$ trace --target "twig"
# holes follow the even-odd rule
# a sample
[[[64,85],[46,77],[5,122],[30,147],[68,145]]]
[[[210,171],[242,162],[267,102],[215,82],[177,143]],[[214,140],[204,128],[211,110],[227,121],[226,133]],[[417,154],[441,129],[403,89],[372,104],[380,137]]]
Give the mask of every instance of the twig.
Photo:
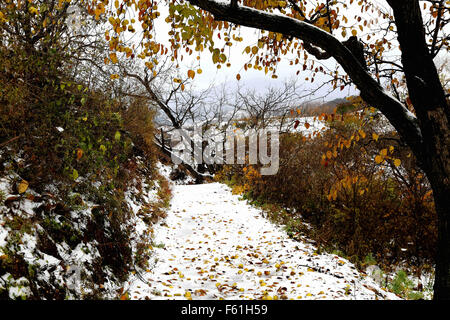
[[[20,136],[17,136],[7,141],[0,144],[0,148],[1,148],[10,143],[11,142],[12,142],[20,138],[22,136],[18,135]]]

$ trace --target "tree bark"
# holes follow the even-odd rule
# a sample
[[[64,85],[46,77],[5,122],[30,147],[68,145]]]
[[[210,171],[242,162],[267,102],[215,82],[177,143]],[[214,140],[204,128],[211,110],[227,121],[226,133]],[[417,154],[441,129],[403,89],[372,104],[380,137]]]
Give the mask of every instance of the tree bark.
[[[398,33],[398,39],[402,53],[402,60],[410,98],[415,109],[423,139],[421,153],[416,155],[432,186],[438,220],[438,246],[435,261],[436,265],[435,272],[434,299],[444,300],[450,300],[450,185],[449,181],[450,173],[450,109],[433,60],[432,54],[429,50],[426,41],[421,11],[417,0],[387,0],[393,10]]]

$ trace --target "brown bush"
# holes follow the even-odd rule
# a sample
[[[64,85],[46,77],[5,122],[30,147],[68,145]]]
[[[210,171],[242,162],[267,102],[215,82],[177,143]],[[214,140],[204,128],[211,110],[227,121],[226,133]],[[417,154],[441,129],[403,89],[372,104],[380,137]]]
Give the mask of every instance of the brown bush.
[[[141,99],[134,99],[123,113],[124,127],[131,135],[134,142],[137,146],[145,155],[147,157],[154,159],[157,152],[154,142],[154,138],[155,130],[153,121],[156,111]]]

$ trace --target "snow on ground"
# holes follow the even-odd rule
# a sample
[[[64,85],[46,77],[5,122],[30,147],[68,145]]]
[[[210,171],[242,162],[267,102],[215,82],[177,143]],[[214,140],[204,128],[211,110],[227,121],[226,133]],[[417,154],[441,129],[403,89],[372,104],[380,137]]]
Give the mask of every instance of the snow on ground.
[[[380,299],[397,299],[395,295],[380,289],[371,278],[359,273],[351,262],[332,254],[316,254],[314,246],[290,239],[282,229],[262,217],[260,210],[250,206],[244,201],[239,200],[239,196],[233,195],[227,186],[217,183],[198,185],[179,185],[173,187],[173,197],[167,219],[155,228],[152,268],[145,273],[133,276],[127,287],[131,299]]]
[[[162,164],[161,162],[157,162],[156,166],[158,170],[158,171],[166,180],[170,181],[170,178],[169,178],[171,170],[171,167],[167,165]]]
[[[52,240],[57,251],[55,255],[46,254],[38,244],[38,239],[47,239],[40,236],[49,232],[34,209],[43,205],[34,199],[43,196],[28,188],[25,194],[19,195],[12,193],[14,180],[21,179],[17,175],[11,174],[10,176],[0,177],[0,268],[2,259],[7,259],[11,252],[23,258],[31,272],[36,273],[34,279],[51,286],[70,287],[72,292],[67,292],[66,299],[78,299],[92,292],[92,288],[99,289],[99,284],[93,282],[96,271],[94,265],[101,257],[99,249],[100,244],[94,239],[88,242],[80,241],[74,249],[64,240],[58,241]],[[130,246],[134,256],[141,252],[139,246],[151,242],[151,228],[139,211],[160,200],[158,193],[161,184],[156,180],[151,184],[143,179],[138,179],[130,182],[129,190],[125,194],[125,202],[133,212],[126,223],[122,224],[122,228],[133,230],[130,240]],[[26,298],[32,294],[29,280],[25,277],[15,278],[9,273],[0,271],[0,293],[4,288],[8,291],[9,299]],[[92,209],[96,204],[86,199],[84,194],[73,193],[71,196],[80,198],[82,204],[70,211],[71,216],[69,220],[73,222],[73,228],[81,234],[85,233],[88,227],[88,223],[93,220]],[[122,284],[111,271],[110,267],[106,267],[102,293],[102,298],[109,299],[117,299],[117,291]],[[25,232],[25,228],[12,229],[8,226],[14,218],[35,219],[35,224],[30,224],[29,231]],[[67,217],[57,213],[50,209],[45,212],[45,216],[53,225],[62,226]],[[4,200],[16,198],[13,204],[7,207]],[[52,205],[56,203],[52,198],[45,203]],[[49,185],[48,188],[57,190],[56,186]],[[35,288],[41,289],[38,283]],[[108,226],[107,220],[104,227]]]
[[[169,165],[163,164],[159,161],[156,165],[157,168],[159,173],[172,185],[177,184],[191,184],[195,183],[195,179],[191,176],[187,174],[186,175],[184,179],[180,179],[175,181],[171,180],[170,176],[173,171],[179,166],[175,165]]]

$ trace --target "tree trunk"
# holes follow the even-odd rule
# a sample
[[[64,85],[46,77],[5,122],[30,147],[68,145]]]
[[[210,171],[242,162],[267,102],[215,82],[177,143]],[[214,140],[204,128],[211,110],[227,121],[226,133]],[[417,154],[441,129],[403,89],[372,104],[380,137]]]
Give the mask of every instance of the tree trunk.
[[[417,0],[387,0],[394,12],[395,21],[398,31],[398,39],[402,52],[402,62],[407,82],[408,91],[418,119],[423,141],[420,149],[414,150],[420,166],[425,172],[432,187],[438,219],[438,241],[435,262],[435,274],[434,299],[445,300],[450,300],[450,180],[450,112],[448,103],[429,49],[426,42],[421,11]]]
[[[427,161],[423,166],[432,187],[438,221],[438,240],[435,261],[435,272],[434,299],[439,300],[450,300],[450,182],[450,168],[449,145],[450,131],[447,119],[443,113],[444,109],[437,109],[439,110],[429,111],[431,125],[440,133],[432,137],[424,137],[427,143],[426,147],[428,154]]]
[[[435,273],[434,294],[433,298],[436,300],[450,300],[450,209],[450,190],[448,180],[448,174],[443,174],[441,175],[436,173],[433,178],[429,173],[428,176],[432,186],[436,210],[438,217],[438,239],[435,262]],[[448,164],[450,162],[448,158],[444,159]]]

